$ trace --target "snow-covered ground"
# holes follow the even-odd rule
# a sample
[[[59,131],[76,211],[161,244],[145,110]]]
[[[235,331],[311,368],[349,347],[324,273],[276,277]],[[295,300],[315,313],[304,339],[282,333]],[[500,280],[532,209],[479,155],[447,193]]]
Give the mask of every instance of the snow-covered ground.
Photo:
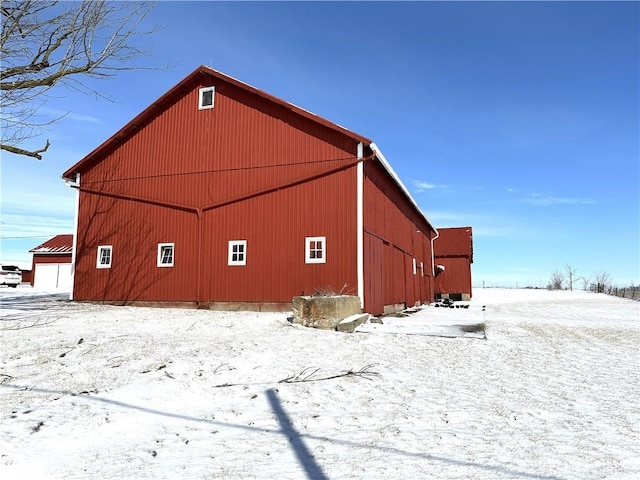
[[[315,330],[290,324],[284,314],[100,306],[67,302],[64,295],[22,289],[0,289],[0,479],[207,479],[216,478],[305,479],[399,478],[486,479],[640,479],[640,303],[599,294],[534,290],[477,289],[469,310],[426,307],[408,317],[386,317],[383,324],[352,334]],[[462,325],[485,320],[487,338],[429,336],[446,325]]]

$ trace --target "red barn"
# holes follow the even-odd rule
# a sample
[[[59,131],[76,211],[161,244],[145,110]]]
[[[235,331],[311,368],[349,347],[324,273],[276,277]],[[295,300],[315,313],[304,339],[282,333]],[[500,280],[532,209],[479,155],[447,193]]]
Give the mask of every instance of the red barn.
[[[449,298],[453,300],[470,300],[472,296],[471,267],[473,259],[472,227],[458,227],[456,228],[438,228],[438,236],[434,243],[436,277],[435,282],[437,298]]]
[[[71,289],[72,271],[73,234],[62,234],[52,238],[32,249],[29,252],[33,254],[32,263],[32,274],[30,280],[31,285],[37,288],[49,290],[67,290]],[[23,281],[27,281],[23,276]]]
[[[365,311],[376,314],[434,300],[432,242],[437,233],[374,142],[298,107],[203,65],[195,70],[62,176],[78,193],[73,299],[122,303],[153,303],[186,304],[205,308],[290,309],[292,296],[331,292],[358,295]]]

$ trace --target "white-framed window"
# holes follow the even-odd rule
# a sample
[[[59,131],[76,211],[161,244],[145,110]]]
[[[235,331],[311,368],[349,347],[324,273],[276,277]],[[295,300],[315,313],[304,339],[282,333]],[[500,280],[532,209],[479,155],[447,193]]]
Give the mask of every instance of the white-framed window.
[[[199,99],[198,106],[199,110],[206,109],[210,109],[214,108],[215,86],[209,86],[211,87],[199,88]]]
[[[233,240],[229,241],[228,248],[228,266],[242,266],[246,265],[246,240]]]
[[[326,237],[305,237],[305,263],[326,263]]]
[[[413,258],[413,274],[416,275],[417,273],[417,263],[415,258]]]
[[[111,268],[112,258],[112,245],[104,245],[102,246],[98,246],[97,251],[97,261],[96,268]]]
[[[420,264],[421,276],[424,277],[424,267],[423,262],[420,262]]]
[[[159,243],[158,245],[157,266],[160,267],[174,267],[174,243]]]

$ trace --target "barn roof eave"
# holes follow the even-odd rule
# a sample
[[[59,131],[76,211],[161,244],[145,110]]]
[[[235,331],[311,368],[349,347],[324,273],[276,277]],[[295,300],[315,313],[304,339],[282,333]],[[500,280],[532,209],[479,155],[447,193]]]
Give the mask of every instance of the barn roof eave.
[[[60,234],[51,238],[30,250],[29,253],[42,254],[63,254],[72,253],[73,247],[73,234]]]
[[[419,206],[399,177],[377,145],[372,141],[369,146],[379,160],[382,165],[402,191],[407,198],[416,210],[423,218],[436,235],[438,235],[438,231]]]

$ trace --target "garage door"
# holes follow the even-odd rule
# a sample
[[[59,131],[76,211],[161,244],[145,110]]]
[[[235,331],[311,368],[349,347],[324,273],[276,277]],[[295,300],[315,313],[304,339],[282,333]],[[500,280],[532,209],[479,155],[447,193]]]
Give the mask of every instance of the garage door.
[[[71,287],[71,264],[65,263],[59,264],[36,264],[35,269],[34,287],[39,289],[48,290],[55,290],[70,291]]]

